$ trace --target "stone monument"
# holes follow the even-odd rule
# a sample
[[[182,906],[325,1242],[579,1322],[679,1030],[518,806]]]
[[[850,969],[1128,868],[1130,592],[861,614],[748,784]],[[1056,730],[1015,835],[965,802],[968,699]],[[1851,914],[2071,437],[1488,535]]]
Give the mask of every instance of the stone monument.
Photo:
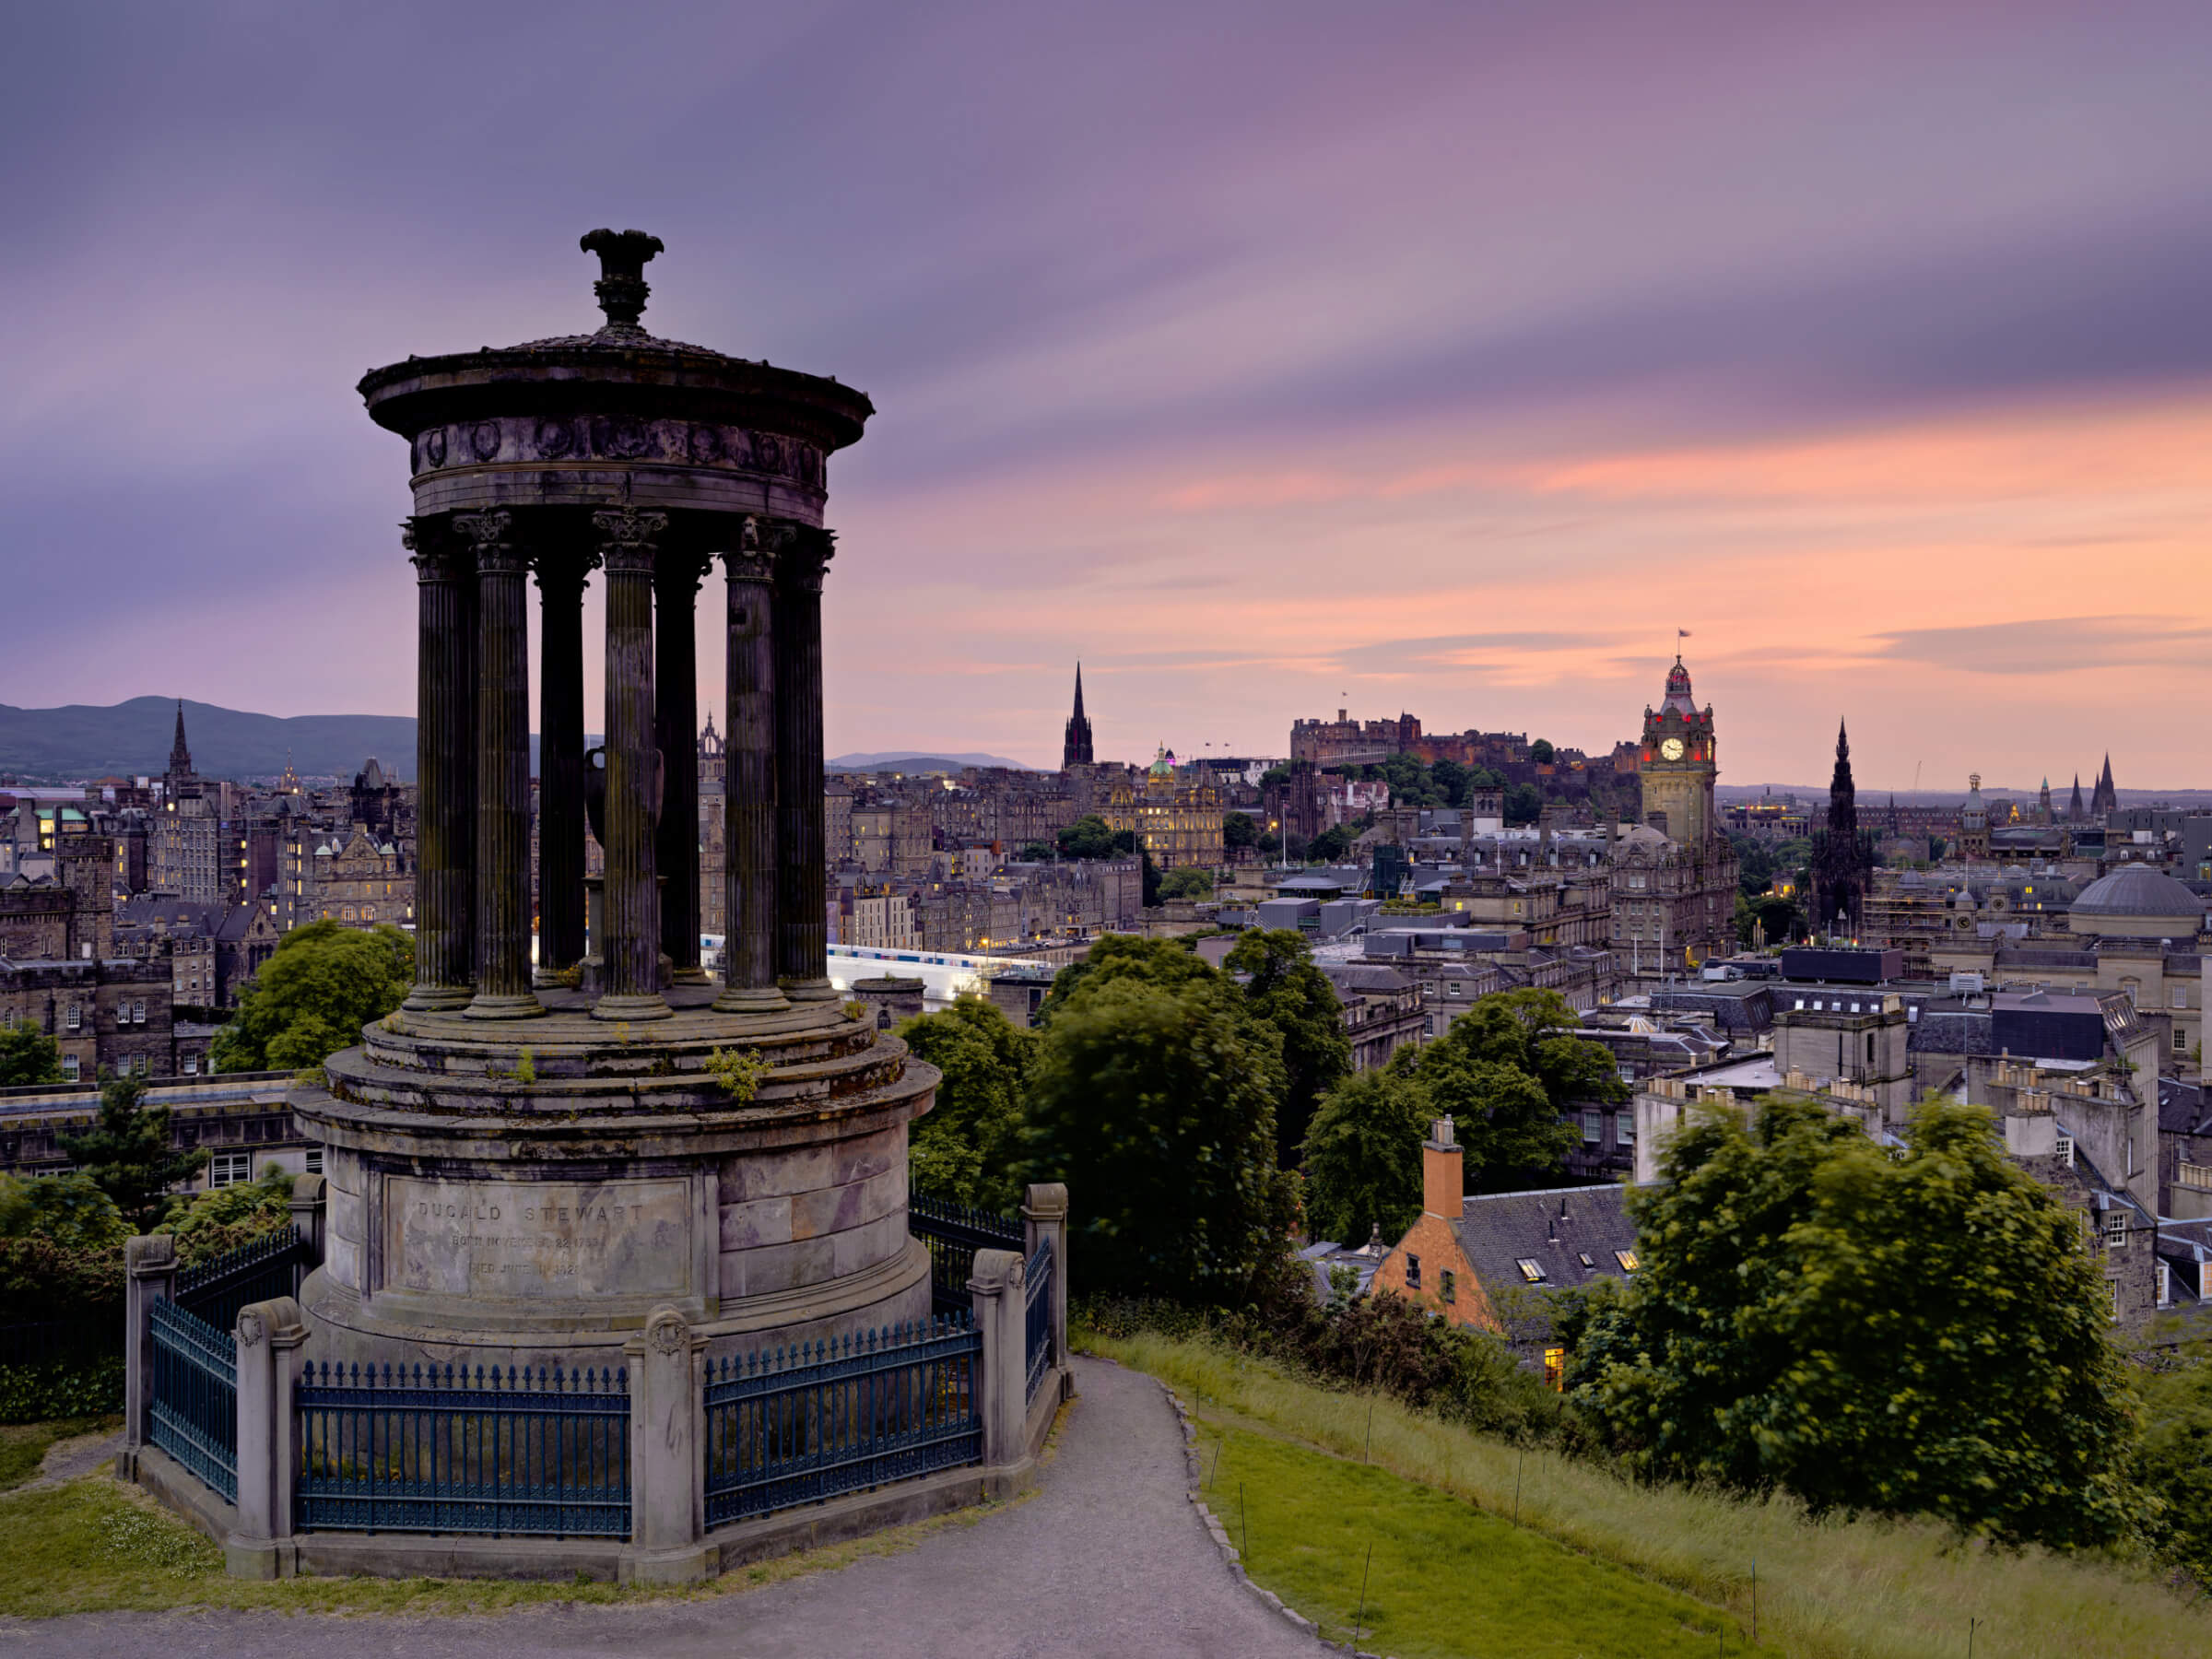
[[[718,1351],[747,1350],[928,1316],[929,1257],[907,1230],[907,1126],[929,1107],[938,1076],[871,1018],[852,1018],[826,976],[820,596],[833,540],[823,525],[826,456],[858,441],[873,406],[837,382],[650,335],[641,324],[656,237],[598,229],[581,243],[602,261],[597,332],[392,364],[359,382],[371,419],[408,442],[414,509],[401,536],[418,580],[418,877],[417,982],[405,1005],[292,1093],[292,1109],[328,1149],[324,1263],[303,1286],[314,1359],[610,1366],[656,1308],[672,1306]],[[700,970],[693,604],[719,562],[727,631],[727,967],[719,985]],[[581,595],[594,571],[606,583],[604,750],[584,751]],[[529,590],[536,585],[540,631],[539,891],[531,885]],[[606,854],[588,927],[583,849],[588,811]]]

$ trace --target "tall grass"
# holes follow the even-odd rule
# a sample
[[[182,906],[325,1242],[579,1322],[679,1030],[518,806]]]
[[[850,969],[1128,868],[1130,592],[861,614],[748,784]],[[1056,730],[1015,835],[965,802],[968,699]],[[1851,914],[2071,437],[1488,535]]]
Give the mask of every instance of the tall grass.
[[[2132,1557],[1996,1551],[1928,1523],[1815,1520],[1789,1498],[1754,1501],[1684,1486],[1632,1486],[1596,1465],[1512,1445],[1414,1412],[1385,1396],[1328,1390],[1206,1340],[1140,1335],[1087,1338],[1092,1350],[1158,1376],[1174,1388],[1339,1455],[1360,1457],[1372,1418],[1372,1460],[1401,1476],[1508,1514],[1518,1498],[1521,1524],[1627,1566],[1749,1619],[1752,1563],[1757,1562],[1760,1636],[1802,1659],[1929,1659],[1966,1652],[1970,1618],[1978,1621],[1977,1659],[2067,1659],[2095,1652],[2124,1653],[2132,1659],[2200,1659],[2212,1652],[2212,1608],[2192,1594],[2172,1590],[2153,1567]]]

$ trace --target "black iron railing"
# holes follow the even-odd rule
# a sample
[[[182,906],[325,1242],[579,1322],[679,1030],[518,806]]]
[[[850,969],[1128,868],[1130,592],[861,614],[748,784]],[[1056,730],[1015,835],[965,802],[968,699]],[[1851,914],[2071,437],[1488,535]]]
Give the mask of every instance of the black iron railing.
[[[982,1429],[977,1398],[982,1337],[963,1314],[723,1361],[710,1368],[706,1396],[706,1519],[713,1526],[982,1460]]]
[[[629,1397],[623,1370],[513,1369],[310,1364],[297,1392],[300,1455],[296,1485],[295,1524],[302,1529],[628,1537],[630,1530]]]
[[[967,1286],[977,1249],[1021,1250],[1024,1234],[1019,1220],[916,1192],[909,1199],[909,1233],[924,1241],[931,1256],[933,1311],[943,1316],[971,1309]]]
[[[237,1496],[236,1348],[234,1336],[170,1301],[154,1301],[149,1310],[151,1353],[147,1433],[152,1442],[194,1474],[202,1482],[231,1502]]]
[[[174,1295],[177,1304],[222,1330],[233,1328],[240,1311],[255,1302],[295,1294],[309,1265],[297,1227],[290,1224],[177,1275]]]
[[[1026,1263],[1026,1305],[1025,1335],[1026,1376],[1025,1401],[1032,1402],[1042,1380],[1050,1367],[1052,1341],[1051,1322],[1054,1255],[1051,1238],[1041,1239],[1037,1249]]]

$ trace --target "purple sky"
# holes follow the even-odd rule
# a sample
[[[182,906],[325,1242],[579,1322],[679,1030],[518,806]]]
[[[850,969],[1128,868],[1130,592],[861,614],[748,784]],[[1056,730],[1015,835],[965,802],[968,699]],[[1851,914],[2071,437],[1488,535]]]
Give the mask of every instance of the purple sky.
[[[1045,6],[64,6],[13,19],[0,107],[10,254],[0,273],[0,536],[8,581],[0,700],[29,705],[175,694],[272,712],[410,712],[413,592],[393,524],[407,510],[403,448],[364,418],[351,384],[371,364],[594,324],[580,231],[603,223],[662,235],[648,327],[860,384],[882,412],[830,477],[841,549],[828,594],[830,749],[981,748],[1051,763],[1077,655],[1104,756],[1283,751],[1294,714],[1415,711],[1434,729],[1510,728],[1599,749],[1634,731],[1684,627],[1700,696],[1717,704],[1724,779],[1822,779],[1837,714],[1849,714],[1862,781],[1878,787],[2088,772],[2108,746],[2124,784],[2205,782],[2212,606],[2203,552],[2212,490],[2212,6],[2187,4],[1537,5]]]

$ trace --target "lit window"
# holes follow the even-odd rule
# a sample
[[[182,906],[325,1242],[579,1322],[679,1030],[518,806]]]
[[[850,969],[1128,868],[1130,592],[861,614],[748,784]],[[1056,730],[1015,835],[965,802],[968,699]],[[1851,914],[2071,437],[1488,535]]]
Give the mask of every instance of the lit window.
[[[1623,1272],[1633,1272],[1638,1270],[1640,1263],[1637,1253],[1634,1250],[1616,1250],[1614,1253],[1617,1261]]]
[[[1532,1258],[1518,1258],[1516,1264],[1525,1281],[1532,1283],[1544,1282],[1547,1277],[1543,1265],[1537,1261]]]
[[[1555,1392],[1563,1392],[1565,1351],[1563,1347],[1550,1347],[1543,1350],[1544,1372],[1546,1384]]]

